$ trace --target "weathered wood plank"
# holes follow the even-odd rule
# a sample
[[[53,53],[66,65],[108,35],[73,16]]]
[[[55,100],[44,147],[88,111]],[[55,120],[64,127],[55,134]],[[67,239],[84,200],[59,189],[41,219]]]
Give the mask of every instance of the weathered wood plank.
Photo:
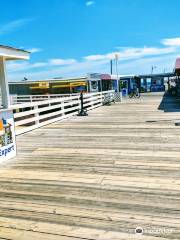
[[[124,103],[101,107],[90,112],[88,117],[74,117],[65,121],[51,124],[18,137],[18,157],[0,166],[0,239],[27,240],[35,239],[64,240],[86,239],[90,240],[121,240],[142,239],[146,240],[175,239],[180,239],[180,176],[179,172],[180,162],[180,128],[175,126],[176,119],[180,119],[180,104],[172,99],[163,99],[163,105],[161,104],[162,96],[157,95],[128,100]],[[140,236],[134,233],[136,227],[142,227],[145,233]],[[163,112],[164,105],[167,112]],[[160,103],[162,108],[158,110]]]

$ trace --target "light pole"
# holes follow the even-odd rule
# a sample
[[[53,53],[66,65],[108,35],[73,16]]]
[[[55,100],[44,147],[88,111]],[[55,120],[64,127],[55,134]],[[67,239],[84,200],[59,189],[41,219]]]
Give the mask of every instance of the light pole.
[[[163,73],[165,74],[167,70],[168,69],[164,68]]]
[[[118,72],[118,62],[119,56],[116,52],[115,57],[116,65],[116,69],[117,83],[117,92],[119,92],[119,85]]]
[[[116,66],[116,70],[117,82],[117,92],[120,98],[120,101],[122,101],[121,88],[121,86],[119,82],[118,69],[118,65],[119,55],[117,52],[115,55]]]
[[[113,60],[111,58],[110,63],[110,73],[112,76],[113,72]]]
[[[154,70],[154,69],[158,68],[156,66],[152,66],[151,69],[151,74],[153,74]]]

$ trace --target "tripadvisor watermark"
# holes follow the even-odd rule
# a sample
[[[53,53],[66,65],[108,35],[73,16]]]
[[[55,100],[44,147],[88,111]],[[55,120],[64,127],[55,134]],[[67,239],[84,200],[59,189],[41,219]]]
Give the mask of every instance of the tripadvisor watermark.
[[[165,235],[170,234],[174,232],[174,230],[169,228],[162,228],[148,227],[144,228],[146,227],[139,227],[141,226],[137,227],[134,229],[129,230],[128,232],[138,234],[136,235],[150,234],[154,235],[156,234],[161,235]]]

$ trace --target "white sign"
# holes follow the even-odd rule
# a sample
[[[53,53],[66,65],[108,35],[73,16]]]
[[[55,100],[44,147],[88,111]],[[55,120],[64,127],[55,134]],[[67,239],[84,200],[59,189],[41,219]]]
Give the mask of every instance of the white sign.
[[[16,149],[15,132],[14,121],[13,114],[12,110],[3,110],[3,108],[0,112],[0,162],[4,160],[9,159],[16,156]]]

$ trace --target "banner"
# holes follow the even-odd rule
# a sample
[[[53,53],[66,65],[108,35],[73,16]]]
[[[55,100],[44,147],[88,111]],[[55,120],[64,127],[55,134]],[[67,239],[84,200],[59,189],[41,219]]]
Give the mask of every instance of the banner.
[[[13,114],[12,110],[3,110],[3,108],[0,112],[0,162],[11,158],[16,156],[16,149],[15,132],[14,121]]]

